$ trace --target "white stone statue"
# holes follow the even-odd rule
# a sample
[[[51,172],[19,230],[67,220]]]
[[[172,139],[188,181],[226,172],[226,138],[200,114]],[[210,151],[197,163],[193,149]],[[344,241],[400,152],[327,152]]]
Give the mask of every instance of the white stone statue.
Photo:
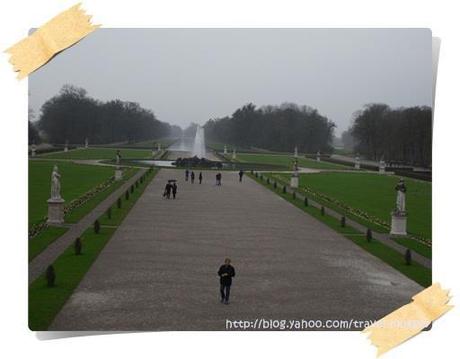
[[[88,138],[85,138],[85,148],[88,148],[89,144]]]
[[[116,157],[116,163],[118,167],[120,163],[121,155],[120,150],[117,150]]]
[[[386,165],[384,159],[382,158],[379,163],[379,173],[385,173]]]
[[[297,146],[295,146],[294,153],[294,157],[297,158],[298,158],[298,150]]]
[[[232,159],[235,160],[236,158],[236,151],[237,150],[233,149]]]
[[[355,158],[355,169],[360,169],[360,157],[358,153]]]
[[[321,161],[321,157],[319,156],[321,156],[320,151],[317,151],[316,158],[316,159],[319,163]]]
[[[159,142],[157,145],[157,150],[160,151],[161,151],[161,145]]]
[[[405,214],[406,210],[406,193],[407,189],[404,182],[403,178],[401,178],[395,189],[397,191],[396,208],[396,212],[400,214]]]
[[[61,186],[60,183],[60,179],[61,177],[59,173],[57,165],[55,165],[52,172],[51,177],[51,199],[62,199],[60,193]]]
[[[227,147],[228,146],[224,145],[224,155],[227,155]]]

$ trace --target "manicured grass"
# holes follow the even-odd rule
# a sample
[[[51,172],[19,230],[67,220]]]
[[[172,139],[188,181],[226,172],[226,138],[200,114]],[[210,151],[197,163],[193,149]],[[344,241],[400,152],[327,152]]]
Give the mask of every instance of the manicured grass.
[[[81,148],[77,149],[66,152],[50,152],[39,156],[43,158],[61,159],[84,160],[109,159],[115,159],[117,150],[120,149],[122,159],[138,158],[136,159],[148,159],[152,158],[152,151],[148,149],[140,149],[116,148],[101,148],[95,147],[93,148],[87,148],[89,149]]]
[[[239,153],[237,153],[237,160],[243,162],[247,162],[265,164],[279,165],[284,166],[288,169],[292,169],[293,161],[293,155],[267,154]],[[304,167],[316,169],[339,169],[343,170],[348,169],[352,168],[347,166],[337,164],[329,163],[324,161],[318,162],[314,160],[299,156],[298,161],[299,167]]]
[[[116,201],[111,207],[111,218],[108,218],[107,211],[100,219],[101,225],[112,226],[116,226],[120,224],[129,212],[132,207],[133,207],[137,200],[142,194],[145,188],[150,181],[153,177],[158,171],[158,169],[154,169],[151,175],[149,175],[148,179],[142,183],[139,182],[139,186],[137,190],[134,184],[134,190],[133,194],[129,189],[129,199],[126,201],[124,192],[120,197],[122,200],[122,205],[120,209],[117,206]]]
[[[162,138],[160,139],[150,140],[127,144],[122,145],[121,147],[126,148],[140,148],[157,149],[158,143],[161,144],[162,149],[169,146],[178,140],[177,138]]]
[[[57,238],[63,235],[69,228],[63,227],[56,227],[48,226],[37,235],[28,242],[29,248],[29,253],[28,257],[30,261],[40,253],[51,243]]]
[[[305,206],[303,201],[299,199],[294,200],[289,193],[283,194],[280,187],[275,190],[272,184],[267,185],[265,179],[262,181],[254,176],[249,175],[258,182],[277,194],[281,197],[314,217],[359,246],[371,254],[377,257],[406,276],[424,287],[431,286],[432,278],[431,270],[413,261],[411,265],[406,265],[402,254],[376,240],[367,241],[364,234],[348,226],[343,229],[340,225],[340,221],[331,216],[326,215],[322,216],[320,209],[310,206]]]
[[[411,249],[419,254],[431,259],[432,257],[432,248],[428,247],[428,246],[421,243],[416,240],[409,238],[394,238],[395,241],[400,244],[406,247]]]
[[[387,222],[391,223],[391,211],[395,208],[396,194],[395,187],[399,180],[397,176],[362,173],[331,173],[301,174],[299,183],[300,187],[307,186],[317,192],[327,195],[352,208],[362,210],[369,214]],[[431,204],[431,183],[422,181],[405,178],[407,189],[406,203],[408,214],[408,232],[431,240],[432,221]],[[344,212],[328,202],[324,204],[340,212]],[[283,174],[284,179],[289,180],[289,175]],[[321,200],[313,196],[313,199]]]
[[[56,286],[48,289],[45,276],[43,275],[36,279],[29,287],[29,328],[34,331],[47,330],[52,321],[79,283],[112,235],[115,230],[114,228],[101,228],[100,234],[95,234],[91,227],[83,234],[82,239],[83,248],[81,256],[75,255],[73,245],[68,248],[53,264],[56,275]]]
[[[47,288],[46,279],[43,274],[33,282],[29,287],[29,328],[35,331],[48,329],[54,319],[85,275],[115,231],[117,227],[111,227],[101,226],[99,234],[95,234],[93,227],[88,228],[81,237],[83,246],[82,254],[78,256],[74,254],[74,249],[73,244],[66,249],[56,260],[53,264],[56,275],[56,283],[55,287]],[[146,180],[136,188],[128,201],[130,205],[125,205],[120,209],[113,209],[113,213],[117,212],[117,220],[112,223],[119,224],[133,206],[135,201],[139,198],[145,188],[157,172],[154,171],[146,176]],[[123,204],[126,203],[123,196]]]
[[[61,175],[61,196],[68,202],[79,197],[97,185],[109,179],[114,173],[113,168],[100,166],[96,166],[76,164],[68,162],[40,161],[31,160],[29,163],[29,195],[29,225],[39,222],[47,215],[47,201],[50,196],[50,178],[54,164],[57,164]]]
[[[106,198],[117,189],[129,180],[138,170],[133,168],[128,168],[124,170],[124,175],[122,180],[118,181],[114,181],[112,185],[103,191],[98,193],[84,204],[76,208],[69,213],[65,217],[65,221],[68,223],[76,223],[98,205],[102,201]]]

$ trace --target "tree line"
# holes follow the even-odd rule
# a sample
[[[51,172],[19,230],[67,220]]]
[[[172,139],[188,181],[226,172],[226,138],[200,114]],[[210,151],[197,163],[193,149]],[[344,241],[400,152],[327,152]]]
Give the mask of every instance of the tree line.
[[[344,144],[353,146],[355,151],[369,159],[378,160],[383,158],[386,162],[395,161],[407,164],[431,167],[432,141],[432,108],[425,106],[392,109],[387,104],[370,104],[354,114],[351,127],[342,137]]]
[[[36,125],[39,132],[48,143],[62,144],[67,141],[71,144],[83,143],[87,137],[91,144],[101,144],[121,142],[135,142],[164,137],[180,132],[180,128],[158,120],[152,111],[141,107],[138,103],[118,100],[103,102],[89,97],[84,89],[65,84],[58,94],[43,104],[39,119]],[[36,130],[30,129],[31,125],[29,120],[29,142],[32,136],[36,140]]]
[[[325,152],[331,151],[331,144],[335,124],[325,117],[319,114],[317,110],[307,106],[300,106],[290,103],[279,106],[265,106],[257,108],[254,104],[250,103],[238,109],[230,116],[210,120],[204,125],[206,140],[218,142],[245,148],[261,148],[275,151],[292,152],[296,145],[301,152],[313,153],[318,151]]]

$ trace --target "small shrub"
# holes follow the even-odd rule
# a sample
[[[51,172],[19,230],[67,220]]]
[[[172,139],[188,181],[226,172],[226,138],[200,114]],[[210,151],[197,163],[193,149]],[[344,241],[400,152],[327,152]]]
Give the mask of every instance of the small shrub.
[[[254,171],[252,170],[249,172],[252,174],[254,174]]]
[[[283,193],[286,193],[286,187],[284,184],[283,189]]]
[[[341,227],[345,227],[346,225],[346,219],[343,215],[341,218],[341,222],[339,223],[341,223]]]
[[[256,179],[257,177],[258,179],[258,175],[259,176],[257,172],[255,174]]]
[[[138,188],[139,184],[138,180],[136,180],[135,185],[136,188]]]
[[[294,190],[292,193],[292,197],[295,201],[296,197],[296,193]]]
[[[277,182],[274,182],[274,189],[277,189]]]
[[[111,219],[112,215],[112,207],[110,206],[107,210],[107,218],[110,219]]]
[[[128,200],[129,200],[130,195],[128,189],[125,193],[125,199]]]
[[[309,206],[309,202],[307,197],[305,197],[304,200],[304,204],[307,208]]]
[[[367,229],[366,236],[367,241],[370,242],[372,239],[372,233],[371,229]]]
[[[94,232],[95,234],[99,234],[100,230],[100,223],[97,219],[94,223],[93,228],[94,226]]]
[[[321,210],[319,211],[321,211],[321,215],[324,216],[325,214],[325,210],[324,206],[321,206]]]
[[[120,198],[118,198],[117,203],[117,207],[119,210],[122,206],[122,201],[121,196]]]
[[[131,185],[130,190],[131,193],[135,192],[134,191],[134,185]]]
[[[80,238],[81,237],[77,237],[74,244],[75,255],[81,255],[82,251],[82,242]]]
[[[263,181],[264,179],[263,175],[260,175],[260,180]]]
[[[266,183],[269,184],[270,184],[270,180],[271,179],[267,178]]]
[[[410,249],[406,249],[405,256],[405,261],[406,265],[411,265],[412,261],[412,254]]]
[[[48,288],[49,287],[54,287],[55,283],[56,276],[54,268],[52,265],[49,265],[46,270],[46,274],[45,274]]]

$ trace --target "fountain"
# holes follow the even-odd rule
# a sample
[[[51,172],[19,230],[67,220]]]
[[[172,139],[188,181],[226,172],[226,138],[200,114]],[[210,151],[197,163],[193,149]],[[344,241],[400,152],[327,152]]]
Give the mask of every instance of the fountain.
[[[200,126],[197,126],[194,143],[193,145],[192,152],[192,157],[205,158],[206,156],[205,142],[204,135],[204,128]]]

